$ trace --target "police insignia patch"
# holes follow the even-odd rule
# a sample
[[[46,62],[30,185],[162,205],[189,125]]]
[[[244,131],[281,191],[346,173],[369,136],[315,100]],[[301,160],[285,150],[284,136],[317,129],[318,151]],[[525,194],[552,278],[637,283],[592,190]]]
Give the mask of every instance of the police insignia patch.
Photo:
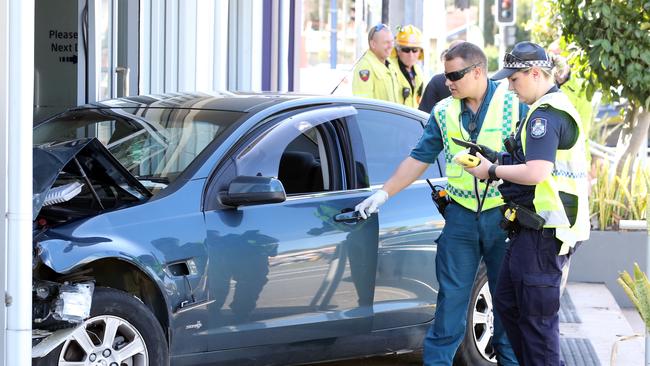
[[[365,69],[364,70],[360,70],[359,73],[360,79],[365,82],[369,79],[369,74],[370,74],[369,70]]]
[[[536,118],[531,121],[531,137],[536,138],[540,138],[544,136],[546,132],[547,119],[543,118]]]

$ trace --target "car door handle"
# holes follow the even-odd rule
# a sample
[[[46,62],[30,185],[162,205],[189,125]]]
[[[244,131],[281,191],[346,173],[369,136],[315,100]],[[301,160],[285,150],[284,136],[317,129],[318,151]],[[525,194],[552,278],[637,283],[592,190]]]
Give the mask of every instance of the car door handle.
[[[341,213],[334,216],[334,221],[339,222],[345,222],[349,223],[361,221],[362,219],[358,211],[356,211],[352,210],[347,212]]]

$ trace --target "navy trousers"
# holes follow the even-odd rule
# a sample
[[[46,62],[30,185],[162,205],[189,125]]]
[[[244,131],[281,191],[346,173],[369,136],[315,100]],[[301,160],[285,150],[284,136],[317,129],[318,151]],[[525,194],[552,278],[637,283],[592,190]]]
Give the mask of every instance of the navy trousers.
[[[506,251],[494,298],[494,306],[502,322],[519,363],[525,366],[554,366],[565,364],[560,360],[559,327],[560,287],[562,275],[562,268],[568,259],[565,255],[559,257],[559,241],[555,238],[553,229],[533,230],[522,228],[519,232],[514,234]]]
[[[499,208],[483,211],[477,221],[476,213],[452,202],[447,208],[445,214],[445,226],[438,242],[436,257],[436,274],[439,285],[435,318],[425,337],[423,360],[425,366],[451,365],[455,354],[465,334],[468,306],[473,285],[481,257],[486,265],[490,291],[493,295],[506,248],[506,232],[500,228],[499,224],[503,216]],[[508,366],[517,365],[517,361],[498,316],[495,313],[494,324],[494,336],[491,343],[497,352],[497,360],[500,365]]]

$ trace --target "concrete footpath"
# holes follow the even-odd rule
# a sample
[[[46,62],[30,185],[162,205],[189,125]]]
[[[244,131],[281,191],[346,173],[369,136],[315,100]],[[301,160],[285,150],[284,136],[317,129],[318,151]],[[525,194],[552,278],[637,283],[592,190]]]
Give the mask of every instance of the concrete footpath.
[[[566,365],[580,365],[643,366],[644,362],[644,351],[643,324],[639,316],[633,311],[629,311],[626,317],[604,284],[584,283],[569,283],[566,290],[577,314],[578,321],[567,321],[569,317],[564,317],[560,327],[563,348],[562,350]],[[562,312],[567,311],[566,299],[563,298]],[[563,346],[573,343],[568,349]],[[568,340],[582,340],[579,342],[572,342]],[[590,354],[595,354],[595,358]]]
[[[644,366],[644,351],[645,341],[643,337],[643,322],[634,309],[627,309],[621,310],[612,295],[604,284],[569,282],[561,301],[560,321],[561,343],[561,350],[566,366]],[[394,355],[320,364],[322,366],[407,366],[421,365],[420,352],[403,355]]]

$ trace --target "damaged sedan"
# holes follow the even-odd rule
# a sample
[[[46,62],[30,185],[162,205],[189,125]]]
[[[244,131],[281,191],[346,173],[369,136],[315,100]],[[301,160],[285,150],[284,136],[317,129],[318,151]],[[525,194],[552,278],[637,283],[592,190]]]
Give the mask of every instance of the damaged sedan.
[[[34,126],[33,259],[33,365],[290,365],[418,350],[434,315],[438,284],[435,279],[436,241],[445,222],[429,199],[432,185],[445,186],[443,159],[429,168],[423,177],[387,203],[367,220],[360,220],[352,208],[380,187],[418,140],[429,115],[401,106],[367,99],[262,95],[187,93],[123,98],[77,107]],[[468,323],[468,334],[457,356],[458,365],[496,364],[491,346],[491,302],[483,270],[477,276]]]

